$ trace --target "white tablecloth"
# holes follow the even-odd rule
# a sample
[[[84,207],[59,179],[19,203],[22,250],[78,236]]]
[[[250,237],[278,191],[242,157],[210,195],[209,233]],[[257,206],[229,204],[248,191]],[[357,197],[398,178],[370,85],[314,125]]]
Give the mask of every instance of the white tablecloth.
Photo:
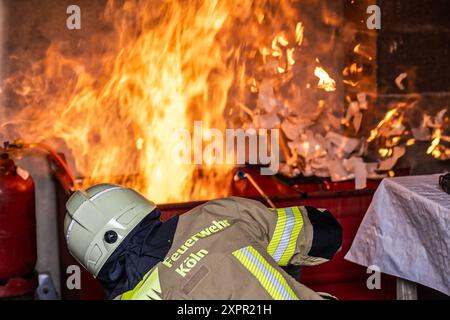
[[[350,249],[345,258],[350,261],[365,266],[377,265],[381,272],[428,286],[444,293],[450,296],[450,195],[446,194],[439,186],[438,180],[439,175],[429,175],[427,176],[413,176],[384,179],[377,190]]]

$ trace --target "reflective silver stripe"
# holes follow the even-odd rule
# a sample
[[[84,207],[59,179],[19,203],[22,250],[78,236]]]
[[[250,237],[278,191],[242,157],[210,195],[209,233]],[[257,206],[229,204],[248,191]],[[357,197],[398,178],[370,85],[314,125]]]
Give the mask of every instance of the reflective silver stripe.
[[[75,221],[75,220],[72,219],[72,220],[69,225],[67,230],[66,239],[67,245],[69,242],[70,234]]]
[[[286,300],[295,300],[295,298],[290,295],[286,290],[281,282],[276,278],[274,274],[261,263],[258,258],[251,253],[247,248],[242,248],[244,249],[241,249],[243,254],[247,257],[266,278],[275,288],[283,297]]]
[[[286,222],[281,239],[273,255],[274,260],[278,263],[282,257],[288,246],[295,223],[295,217],[292,208],[284,208],[286,215]]]

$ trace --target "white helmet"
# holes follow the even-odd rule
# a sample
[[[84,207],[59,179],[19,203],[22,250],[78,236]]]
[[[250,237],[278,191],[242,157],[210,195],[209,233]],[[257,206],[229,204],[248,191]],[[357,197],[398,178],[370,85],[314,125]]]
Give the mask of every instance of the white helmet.
[[[67,212],[64,223],[64,230],[69,251],[76,259],[82,265],[96,277],[107,260],[124,239],[144,217],[151,213],[157,207],[154,203],[148,200],[134,190],[119,186],[107,184],[100,184],[89,188],[85,192],[77,191],[71,196],[66,204]]]

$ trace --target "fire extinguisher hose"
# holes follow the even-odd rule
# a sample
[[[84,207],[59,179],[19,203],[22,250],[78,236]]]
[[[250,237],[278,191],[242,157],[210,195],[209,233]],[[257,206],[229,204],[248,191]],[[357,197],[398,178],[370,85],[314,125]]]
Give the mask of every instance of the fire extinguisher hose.
[[[42,143],[30,143],[24,142],[20,140],[16,140],[12,144],[8,144],[10,148],[14,147],[20,149],[39,149],[47,152],[56,165],[65,172],[70,180],[71,184],[71,191],[73,192],[80,189],[80,187],[74,175],[64,159],[53,149],[49,145]]]

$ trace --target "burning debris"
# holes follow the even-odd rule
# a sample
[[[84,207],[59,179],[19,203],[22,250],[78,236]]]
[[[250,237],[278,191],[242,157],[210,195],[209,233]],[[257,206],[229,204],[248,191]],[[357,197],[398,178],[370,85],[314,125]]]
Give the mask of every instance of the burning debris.
[[[395,80],[395,82],[398,88],[403,91],[403,90],[407,89],[406,88],[403,82],[407,77],[408,76],[407,73],[401,73]]]
[[[25,56],[15,60],[25,63],[2,84],[2,95],[13,92],[14,100],[10,103],[21,107],[0,109],[0,134],[3,139],[13,140],[18,136],[30,141],[43,141],[56,146],[61,143],[71,152],[78,173],[86,178],[83,186],[106,181],[133,187],[158,202],[175,202],[225,196],[232,166],[204,166],[200,172],[196,165],[180,165],[173,161],[174,147],[167,138],[179,129],[193,130],[194,121],[201,121],[208,127],[224,131],[228,128],[281,129],[280,143],[284,161],[279,169],[283,174],[328,177],[335,181],[355,179],[357,188],[364,188],[366,178],[379,177],[392,169],[405,152],[405,147],[419,141],[430,141],[429,154],[439,159],[448,159],[450,151],[444,145],[450,139],[443,130],[449,126],[445,111],[433,117],[425,115],[420,127],[409,130],[404,122],[404,105],[399,105],[388,111],[383,120],[367,135],[364,125],[365,115],[372,107],[361,80],[367,64],[373,61],[374,53],[362,43],[350,45],[352,54],[358,58],[339,71],[333,57],[326,57],[324,53],[337,52],[335,32],[327,32],[331,27],[309,13],[322,12],[326,2],[308,1],[311,12],[303,12],[302,3],[288,0],[248,1],[170,1],[161,7],[149,1],[109,1],[103,13],[108,33],[96,35],[77,46],[88,48],[77,56],[65,42],[53,42],[46,50],[44,59],[37,61]],[[365,161],[369,144],[378,148],[379,162]],[[347,86],[353,93],[347,97],[347,106],[342,105],[344,90]],[[395,82],[401,88],[406,77],[402,75]]]
[[[419,137],[423,139],[426,138],[431,139],[431,144],[427,150],[427,154],[430,154],[437,159],[442,160],[450,160],[450,148],[443,143],[450,143],[450,136],[443,135],[444,129],[449,128],[449,122],[448,113],[447,109],[443,109],[433,118],[426,114],[425,114],[420,128],[416,129],[415,132],[425,132],[425,134]],[[432,135],[426,133],[427,130],[432,131]]]
[[[317,87],[324,90],[328,92],[335,91],[336,89],[336,84],[335,80],[331,78],[327,72],[321,67],[316,67],[314,73],[314,74],[319,80]]]
[[[303,22],[297,22],[294,37],[285,30],[273,37],[270,47],[255,48],[255,52],[260,52],[262,64],[252,70],[247,76],[251,79],[250,94],[256,96],[256,103],[237,102],[243,112],[238,122],[247,128],[281,128],[281,145],[286,145],[283,151],[284,161],[279,169],[281,173],[288,176],[308,176],[329,177],[334,182],[355,179],[356,189],[366,188],[366,178],[381,178],[391,173],[399,159],[405,155],[407,147],[418,141],[432,141],[427,153],[441,160],[447,159],[449,151],[439,143],[449,138],[441,136],[445,109],[433,118],[426,116],[420,128],[407,128],[405,119],[407,110],[414,108],[415,103],[399,103],[387,112],[382,120],[365,136],[361,129],[364,115],[370,106],[367,94],[362,90],[354,94],[354,98],[347,97],[348,105],[345,112],[338,112],[327,97],[337,90],[337,82],[324,68],[317,57],[313,59],[305,54],[299,55],[294,53],[302,52],[302,46],[307,39],[303,34],[308,31]],[[363,73],[363,66],[355,61],[344,68],[342,83],[356,90],[361,82],[354,80]],[[306,85],[296,78],[298,65],[316,65],[313,71],[307,70],[320,80],[314,86],[310,75],[302,75],[307,81]],[[353,48],[354,53],[369,61],[373,60],[370,50],[361,43]],[[378,147],[378,162],[365,161],[370,143]],[[402,73],[394,81],[401,91],[406,89],[404,82],[408,73]],[[315,103],[304,99],[309,91],[314,91]],[[410,136],[413,131],[414,138]]]

